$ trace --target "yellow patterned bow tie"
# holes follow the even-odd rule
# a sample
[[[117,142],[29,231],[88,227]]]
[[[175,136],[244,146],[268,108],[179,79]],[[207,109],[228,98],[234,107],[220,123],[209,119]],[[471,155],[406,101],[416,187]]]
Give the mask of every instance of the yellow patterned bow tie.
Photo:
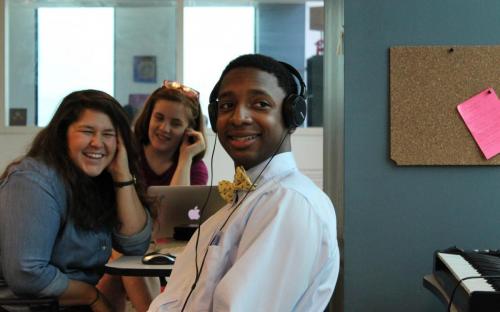
[[[235,173],[234,178],[234,183],[227,180],[223,180],[218,183],[218,189],[221,196],[228,203],[232,202],[234,197],[235,191],[241,190],[246,191],[251,191],[255,190],[255,185],[253,185],[250,179],[242,166],[238,166]]]

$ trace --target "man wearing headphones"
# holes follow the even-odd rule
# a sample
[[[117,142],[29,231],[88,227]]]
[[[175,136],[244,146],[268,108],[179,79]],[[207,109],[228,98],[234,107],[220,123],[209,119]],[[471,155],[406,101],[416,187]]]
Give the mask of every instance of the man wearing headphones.
[[[239,174],[246,170],[250,181],[245,190],[236,188],[229,198],[230,202],[204,223],[191,239],[182,255],[177,258],[166,292],[159,295],[150,306],[151,311],[323,311],[327,305],[335,287],[339,269],[339,255],[336,237],[336,218],[332,202],[312,181],[298,171],[291,149],[290,135],[306,118],[305,85],[299,73],[290,65],[259,54],[240,56],[228,64],[211,94],[209,110],[211,124],[221,143],[233,160]]]

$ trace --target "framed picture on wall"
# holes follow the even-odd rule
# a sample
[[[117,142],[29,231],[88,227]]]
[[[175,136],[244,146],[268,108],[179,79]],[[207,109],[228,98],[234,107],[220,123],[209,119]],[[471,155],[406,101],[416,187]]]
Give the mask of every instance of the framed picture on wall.
[[[9,125],[12,126],[26,126],[27,124],[27,109],[25,108],[10,108],[9,111]]]
[[[155,83],[157,82],[156,73],[156,56],[133,56],[133,76],[134,82],[138,82]]]

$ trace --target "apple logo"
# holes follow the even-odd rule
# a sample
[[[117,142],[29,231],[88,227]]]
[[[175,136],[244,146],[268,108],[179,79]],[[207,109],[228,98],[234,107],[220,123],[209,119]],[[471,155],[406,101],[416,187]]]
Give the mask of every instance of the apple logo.
[[[200,211],[198,207],[199,206],[195,206],[195,207],[189,210],[188,212],[188,216],[190,220],[199,220],[200,218]]]

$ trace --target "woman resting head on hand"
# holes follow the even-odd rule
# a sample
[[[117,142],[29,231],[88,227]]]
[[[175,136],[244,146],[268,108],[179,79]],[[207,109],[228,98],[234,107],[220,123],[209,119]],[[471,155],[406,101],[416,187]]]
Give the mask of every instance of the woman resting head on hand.
[[[206,184],[208,179],[208,171],[202,160],[206,150],[205,127],[205,121],[200,107],[198,91],[176,82],[165,80],[162,86],[154,91],[146,101],[143,108],[134,125],[134,134],[143,149],[141,167],[145,177],[147,186],[154,185],[196,185]]]
[[[65,97],[48,125],[38,133],[26,155],[9,165],[0,178],[0,281],[8,285],[0,293],[0,297],[17,296],[42,296],[57,297],[60,304],[71,310],[72,306],[86,306],[89,311],[112,311],[105,296],[99,293],[95,286],[101,276],[104,265],[110,256],[112,248],[126,254],[142,255],[148,248],[151,232],[151,221],[148,213],[144,208],[144,188],[134,180],[138,173],[138,154],[132,143],[132,136],[123,107],[111,96],[101,91],[93,90],[75,91]]]
[[[147,186],[156,185],[205,185],[208,180],[208,170],[202,159],[206,151],[205,126],[205,121],[201,111],[198,91],[177,82],[165,80],[162,86],[154,91],[148,98],[134,124],[134,135],[141,149],[140,169]],[[128,298],[137,312],[146,312],[153,297],[159,293],[159,283],[157,278],[148,278],[110,275],[105,274],[99,283],[98,287],[111,301],[117,312],[123,312],[125,308],[125,298]],[[162,232],[162,220],[161,211],[157,213],[153,211],[156,220],[154,229],[153,238],[160,240],[166,236]]]

